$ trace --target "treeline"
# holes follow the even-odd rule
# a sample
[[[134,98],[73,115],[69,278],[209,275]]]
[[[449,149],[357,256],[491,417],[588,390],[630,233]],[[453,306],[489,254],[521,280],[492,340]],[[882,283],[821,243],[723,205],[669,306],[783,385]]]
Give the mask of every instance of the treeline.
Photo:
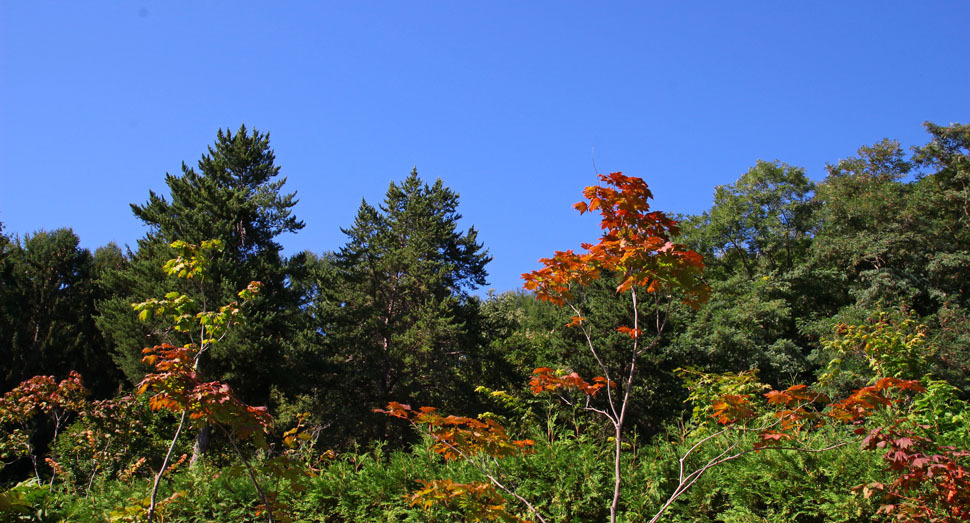
[[[274,411],[309,410],[328,428],[327,439],[339,447],[402,435],[386,432],[383,417],[370,414],[365,406],[380,406],[390,398],[410,397],[454,407],[473,405],[474,384],[491,383],[499,357],[490,352],[480,301],[471,292],[486,283],[487,250],[477,241],[475,229],[459,230],[458,195],[439,182],[425,183],[415,171],[400,183],[391,183],[385,200],[377,207],[363,201],[355,220],[345,230],[348,242],[339,251],[283,257],[278,235],[297,232],[305,225],[290,212],[297,201],[295,193],[287,193],[266,134],[242,128],[235,133],[222,131],[195,168],[184,166],[181,175],[166,175],[169,195],[150,194],[145,204],[131,204],[132,212],[149,230],[132,251],[109,245],[89,253],[70,229],[38,232],[21,238],[3,235],[1,358],[7,361],[1,386],[6,391],[33,375],[47,374],[62,377],[77,369],[98,398],[107,398],[138,383],[148,370],[142,359],[142,349],[165,343],[180,345],[187,340],[163,321],[139,322],[130,305],[177,290],[209,303],[225,303],[252,279],[264,284],[259,298],[247,312],[247,323],[233,330],[206,362],[206,373],[229,383],[250,403],[271,406]],[[173,287],[161,267],[174,254],[169,245],[177,239],[196,244],[212,239],[220,239],[227,248],[211,261],[206,280],[200,288],[188,283]],[[342,406],[354,404],[365,408],[352,412]]]
[[[160,467],[172,420],[136,399],[132,390],[152,369],[142,349],[200,343],[194,331],[176,328],[164,314],[140,319],[132,305],[175,293],[210,308],[240,300],[236,294],[253,280],[262,283],[258,294],[239,309],[240,318],[198,363],[199,372],[230,387],[248,405],[266,405],[274,420],[270,447],[250,451],[257,460],[284,453],[286,438],[301,433],[299,460],[318,477],[312,480],[286,479],[288,504],[295,519],[342,521],[493,517],[439,500],[432,511],[407,505],[419,477],[470,477],[482,471],[438,461],[421,446],[421,433],[376,410],[396,401],[468,415],[486,412],[510,428],[540,441],[535,457],[515,462],[522,492],[545,497],[540,507],[556,521],[609,518],[610,462],[602,456],[604,425],[574,404],[531,396],[528,383],[533,369],[548,368],[589,378],[623,368],[630,332],[617,328],[655,317],[656,342],[639,357],[628,408],[628,489],[647,489],[614,507],[630,521],[648,519],[666,497],[671,470],[644,460],[676,460],[711,428],[710,402],[722,394],[807,383],[834,399],[888,376],[936,386],[934,442],[968,449],[970,374],[970,125],[926,126],[930,141],[910,151],[887,139],[829,166],[827,177],[816,184],[794,165],[760,161],[732,184],[716,187],[712,208],[700,215],[679,217],[670,240],[703,256],[709,298],[689,308],[671,290],[665,303],[644,301],[631,310],[619,264],[569,293],[584,315],[519,291],[479,298],[474,292],[486,284],[489,255],[473,228],[461,230],[458,195],[441,183],[423,181],[416,171],[390,186],[381,204],[362,203],[339,251],[283,256],[277,237],[305,226],[293,213],[297,194],[287,192],[267,134],[251,130],[221,131],[196,166],[166,177],[169,195],[150,193],[146,202],[130,206],[149,231],[132,250],[110,245],[88,252],[69,228],[20,236],[0,229],[0,351],[2,390],[13,391],[31,377],[49,375],[60,381],[76,370],[94,399],[127,398],[124,410],[141,432],[127,433],[110,466],[81,456],[79,434],[106,430],[105,419],[74,413],[56,421],[5,425],[3,480],[11,486],[34,475],[34,491],[22,483],[6,492],[17,518],[139,518],[119,508],[137,498]],[[752,457],[740,470],[760,496],[711,472],[666,515],[687,520],[747,521],[749,517],[797,521],[866,521],[900,513],[881,509],[887,502],[849,488],[887,480],[880,461],[855,447],[816,460],[803,454]],[[204,493],[210,506],[171,500],[169,518],[256,518],[262,514],[243,480],[227,479]],[[228,466],[231,439],[202,422],[178,451],[203,464],[174,475],[169,493],[197,491],[207,468]],[[223,246],[205,262],[204,278],[172,279],[163,266],[178,255],[176,240],[198,246],[213,239]],[[827,506],[811,510],[812,499],[785,498],[799,481],[787,476],[807,471]],[[852,333],[894,331],[884,340],[872,334],[858,347],[847,341]],[[536,516],[519,506],[514,517]],[[598,353],[583,349],[595,338]],[[516,498],[497,492],[511,507]],[[759,483],[757,470],[774,481]],[[36,489],[51,478],[46,494]]]

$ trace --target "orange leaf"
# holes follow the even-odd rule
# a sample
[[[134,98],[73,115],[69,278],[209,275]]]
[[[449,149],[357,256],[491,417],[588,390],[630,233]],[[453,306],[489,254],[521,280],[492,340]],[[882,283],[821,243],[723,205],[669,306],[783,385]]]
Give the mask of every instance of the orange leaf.
[[[638,329],[634,329],[630,327],[625,326],[621,326],[616,329],[618,332],[626,334],[634,339],[639,337],[641,331]]]

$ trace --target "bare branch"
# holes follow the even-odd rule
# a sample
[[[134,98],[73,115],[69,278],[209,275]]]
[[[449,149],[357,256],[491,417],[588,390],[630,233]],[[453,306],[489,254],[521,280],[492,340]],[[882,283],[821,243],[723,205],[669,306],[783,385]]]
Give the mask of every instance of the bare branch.
[[[738,459],[752,452],[772,450],[784,450],[808,453],[818,453],[830,451],[848,445],[850,441],[846,441],[819,448],[814,448],[806,446],[765,446],[748,448],[732,454],[729,453],[739,446],[741,441],[734,441],[722,452],[685,476],[684,471],[684,464],[688,457],[698,448],[706,442],[730,431],[761,431],[780,422],[780,420],[758,429],[743,427],[729,427],[707,436],[696,443],[679,459],[679,480],[678,485],[670,496],[654,516],[649,523],[655,523],[670,506],[677,499],[685,492],[708,470],[724,463]]]

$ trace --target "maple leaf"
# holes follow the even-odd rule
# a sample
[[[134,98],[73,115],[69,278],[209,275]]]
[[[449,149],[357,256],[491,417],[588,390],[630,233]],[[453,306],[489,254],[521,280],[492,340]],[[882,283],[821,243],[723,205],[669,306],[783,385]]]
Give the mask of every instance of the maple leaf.
[[[566,324],[566,327],[570,327],[577,326],[581,325],[585,320],[585,318],[578,316],[572,316],[571,319],[570,323]]]
[[[631,327],[622,326],[615,329],[621,333],[626,334],[632,338],[632,339],[636,339],[640,334],[640,330],[631,328]]]

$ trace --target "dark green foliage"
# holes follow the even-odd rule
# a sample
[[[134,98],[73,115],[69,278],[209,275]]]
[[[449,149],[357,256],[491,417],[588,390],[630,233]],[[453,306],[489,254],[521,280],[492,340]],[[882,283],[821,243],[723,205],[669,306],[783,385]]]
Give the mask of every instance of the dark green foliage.
[[[919,167],[931,169],[931,174],[922,176],[918,184],[925,199],[921,199],[920,210],[933,225],[933,254],[928,264],[930,273],[931,293],[937,300],[945,302],[956,302],[965,308],[970,301],[970,252],[970,168],[970,125],[954,124],[945,128],[927,122],[926,127],[932,137],[931,143],[917,149],[914,159]]]
[[[418,486],[416,478],[428,477],[436,473],[435,458],[428,453],[396,451],[388,454],[379,446],[371,452],[363,453],[354,452],[341,456],[326,466],[319,476],[311,481],[304,497],[296,502],[296,510],[308,521],[328,521],[341,522],[364,521],[430,521],[430,517],[419,508],[410,506],[407,500],[407,494]]]
[[[860,148],[858,157],[844,160],[829,168],[829,177],[820,185],[818,198],[822,204],[821,226],[812,247],[815,261],[840,271],[855,305],[868,308],[907,308],[923,315],[936,313],[941,306],[966,308],[966,282],[970,274],[970,237],[966,205],[967,151],[970,132],[960,125],[944,128],[926,124],[934,140],[918,150],[912,160],[907,160],[898,143],[885,140],[871,147]],[[917,165],[936,170],[922,173],[915,182],[903,181],[913,168],[913,160]]]
[[[807,370],[805,354],[809,351],[798,333],[793,308],[792,284],[783,277],[777,278],[768,275],[752,280],[742,273],[735,273],[728,279],[714,282],[711,300],[689,318],[669,352],[669,356],[690,365],[710,369],[739,371],[751,369],[763,369],[763,374],[770,383],[793,382]]]
[[[927,123],[926,127],[931,135],[930,143],[917,149],[914,158],[917,165],[929,171],[919,177],[915,202],[923,219],[931,224],[925,237],[920,238],[920,245],[927,250],[925,263],[927,292],[935,305],[933,324],[939,326],[940,364],[938,374],[961,387],[965,394],[970,394],[970,125],[955,124],[945,127]]]
[[[934,375],[943,379],[956,386],[961,390],[964,397],[970,397],[970,314],[967,309],[947,304],[941,307],[936,317],[928,318],[928,323],[936,327],[931,332],[933,343],[937,347],[934,370]]]
[[[243,126],[236,133],[219,130],[216,141],[193,169],[183,164],[181,176],[165,175],[171,198],[151,192],[145,205],[131,205],[133,212],[150,230],[138,243],[138,250],[130,254],[122,269],[107,275],[105,284],[114,292],[100,307],[99,325],[114,345],[117,363],[132,383],[142,378],[145,370],[141,362],[141,348],[164,342],[182,345],[177,335],[161,323],[143,325],[136,322],[130,304],[177,290],[189,294],[201,303],[227,303],[235,300],[235,293],[254,279],[263,282],[262,293],[247,312],[249,319],[208,356],[205,374],[230,382],[246,401],[266,404],[272,383],[287,383],[283,378],[288,365],[288,351],[301,298],[288,287],[288,267],[276,238],[281,234],[299,231],[304,224],[291,215],[296,195],[281,193],[286,178],[278,179],[279,171],[267,134],[248,130]],[[197,244],[209,239],[221,239],[226,249],[212,261],[208,279],[198,282],[185,282],[175,290],[160,268],[173,254],[167,245],[176,240]]]
[[[819,187],[819,198],[822,203],[821,226],[813,244],[813,263],[839,276],[832,281],[848,293],[844,305],[871,313],[881,310],[913,311],[935,334],[938,350],[933,372],[946,377],[966,391],[970,357],[966,342],[970,337],[970,320],[966,283],[970,277],[970,231],[966,208],[968,149],[970,132],[964,124],[945,127],[926,124],[933,138],[930,143],[917,149],[912,161],[907,159],[897,143],[886,140],[871,147],[861,147],[858,157],[845,160],[830,168],[830,175]],[[921,173],[916,181],[905,182],[905,178],[912,170],[914,164],[930,171]]]
[[[378,209],[363,201],[353,226],[344,230],[349,242],[332,258],[334,277],[330,287],[322,289],[314,309],[321,312],[322,343],[333,356],[339,381],[330,384],[334,389],[329,405],[358,405],[352,412],[340,407],[335,415],[353,440],[390,437],[383,416],[369,415],[369,409],[382,407],[392,400],[448,407],[466,404],[484,366],[478,300],[469,292],[486,283],[485,264],[491,259],[478,241],[475,228],[459,231],[458,196],[439,180],[429,186],[413,171],[401,184],[391,182],[384,202]]]
[[[289,260],[289,291],[300,300],[297,310],[291,311],[289,333],[290,344],[286,348],[287,355],[284,382],[274,382],[271,391],[271,409],[277,426],[291,426],[302,413],[311,413],[311,423],[317,427],[332,426],[334,422],[332,415],[334,389],[341,389],[344,369],[331,353],[329,333],[334,332],[333,316],[322,296],[332,290],[337,283],[336,272],[332,253],[315,254],[307,251],[298,254]]]
[[[965,343],[970,337],[966,282],[970,280],[970,240],[966,210],[968,126],[941,127],[927,124],[933,140],[909,158],[897,142],[887,140],[859,149],[858,156],[830,165],[828,177],[816,187],[799,170],[782,164],[760,162],[733,185],[717,187],[713,209],[703,215],[686,218],[683,228],[686,242],[705,255],[707,279],[712,288],[712,298],[697,313],[676,319],[679,334],[670,354],[692,364],[719,370],[757,368],[768,383],[781,384],[804,380],[829,356],[819,352],[819,342],[841,318],[863,318],[881,311],[912,311],[924,320],[938,337],[939,359],[935,372],[964,385],[970,361]],[[927,170],[915,181],[905,181],[916,165]]]
[[[79,238],[69,229],[60,229],[50,232],[40,231],[21,239],[0,238],[0,361],[4,361],[0,375],[0,390],[6,391],[34,375],[54,375],[63,379],[73,369],[85,376],[85,384],[100,397],[110,396],[117,386],[119,377],[114,371],[105,343],[94,322],[95,302],[103,293],[94,280],[110,263],[105,254],[110,248],[102,248],[94,258],[89,251],[79,247]]]
[[[482,321],[489,340],[491,351],[500,356],[504,362],[504,369],[498,376],[503,381],[489,385],[498,388],[519,388],[526,380],[533,369],[541,367],[553,367],[567,360],[573,352],[569,343],[562,336],[560,332],[569,321],[569,315],[560,308],[537,299],[531,294],[520,291],[509,291],[499,294],[491,293],[481,305]]]
[[[707,273],[709,277],[718,277],[741,270],[751,279],[761,274],[782,273],[795,267],[804,256],[810,244],[815,225],[814,214],[816,204],[811,200],[815,185],[805,175],[802,169],[778,162],[759,162],[733,184],[718,186],[715,191],[713,208],[701,216],[687,222],[686,235],[705,257],[708,265]]]

